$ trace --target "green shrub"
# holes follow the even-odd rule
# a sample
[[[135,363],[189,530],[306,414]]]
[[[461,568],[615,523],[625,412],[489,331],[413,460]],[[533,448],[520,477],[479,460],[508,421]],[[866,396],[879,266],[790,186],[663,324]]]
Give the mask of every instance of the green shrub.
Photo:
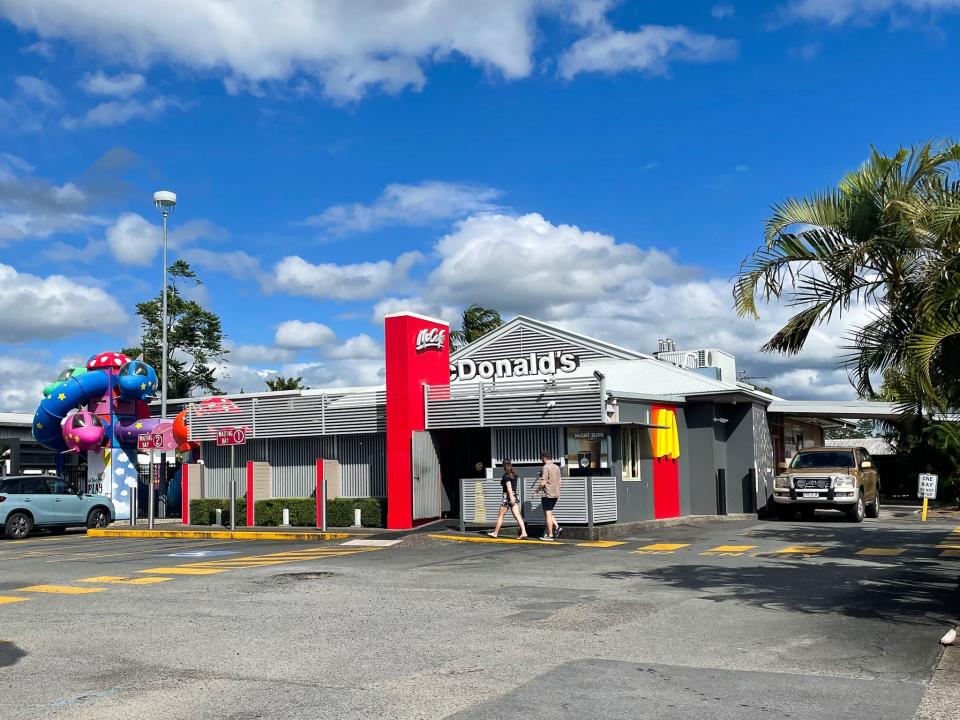
[[[213,525],[216,519],[215,510],[219,508],[222,512],[222,521],[225,526],[229,526],[230,518],[229,499],[213,498],[190,500],[190,525]],[[246,525],[246,498],[237,498],[236,504],[237,508],[237,525],[242,526]]]
[[[290,525],[296,527],[316,527],[316,500],[311,498],[280,498],[256,501],[255,506],[255,525],[260,526],[273,527],[282,525],[282,512],[285,507],[290,513]]]

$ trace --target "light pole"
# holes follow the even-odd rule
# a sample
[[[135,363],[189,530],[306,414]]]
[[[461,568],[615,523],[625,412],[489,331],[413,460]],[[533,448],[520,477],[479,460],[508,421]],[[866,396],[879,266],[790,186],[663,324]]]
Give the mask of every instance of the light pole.
[[[153,194],[154,205],[161,214],[163,219],[162,300],[162,311],[161,315],[162,329],[162,343],[161,396],[161,420],[166,421],[167,415],[167,394],[168,340],[167,336],[168,318],[168,290],[167,273],[168,267],[167,252],[168,248],[167,227],[168,216],[172,214],[177,200],[176,194],[170,191],[158,191]],[[152,530],[154,524],[154,480],[151,474],[149,481],[148,524]],[[161,478],[166,479],[167,465],[165,450],[161,455]]]

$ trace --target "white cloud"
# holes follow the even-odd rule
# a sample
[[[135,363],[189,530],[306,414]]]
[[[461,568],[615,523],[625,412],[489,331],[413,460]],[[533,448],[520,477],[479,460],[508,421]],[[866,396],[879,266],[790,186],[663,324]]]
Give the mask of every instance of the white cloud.
[[[560,58],[559,71],[561,76],[570,79],[583,72],[597,72],[614,73],[626,70],[663,74],[671,62],[707,62],[730,59],[736,56],[738,48],[736,41],[707,34],[698,33],[682,26],[647,25],[634,32],[624,32],[604,26],[573,44]]]
[[[134,98],[107,101],[99,104],[89,110],[82,117],[66,116],[61,121],[61,125],[67,129],[74,129],[84,127],[109,127],[124,124],[135,119],[151,120],[169,108],[183,108],[182,103],[174,96],[158,96],[149,100],[141,100]]]
[[[219,0],[168,0],[160,22],[154,7],[126,0],[79,2],[75,0],[38,0],[30,3],[0,0],[0,13],[22,30],[38,33],[43,38],[67,38],[110,59],[142,68],[159,61],[172,61],[190,68],[223,73],[228,88],[254,90],[263,83],[289,81],[298,86],[305,75],[316,79],[327,96],[340,101],[354,101],[373,91],[392,93],[423,88],[426,68],[436,63],[464,61],[508,79],[527,77],[536,65],[534,55],[539,21],[561,24],[568,34],[577,34],[601,24],[615,0],[401,0],[357,2],[353,0],[286,0],[280,13],[273,4],[250,0],[223,3]]]
[[[711,14],[714,18],[723,19],[734,16],[735,12],[735,8],[731,3],[723,2],[714,6],[711,10]]]
[[[59,104],[61,100],[59,93],[49,82],[33,76],[18,76],[15,81],[18,88],[25,97],[36,101],[43,105],[51,106],[55,106]]]
[[[389,184],[373,204],[367,205],[357,203],[331,206],[321,213],[307,218],[305,224],[328,229],[337,234],[355,231],[367,231],[386,226],[397,225],[428,225],[440,221],[458,218],[474,213],[495,210],[493,202],[502,192],[492,188],[468,184],[437,181],[427,181],[415,185]]]
[[[26,54],[33,54],[46,60],[51,61],[55,59],[55,52],[52,43],[45,41],[38,41],[21,48],[19,52]]]
[[[329,349],[327,353],[327,357],[338,359],[365,359],[383,361],[384,351],[382,345],[366,334],[359,334],[340,342]]]
[[[392,262],[387,260],[341,265],[331,263],[313,264],[298,256],[287,256],[277,263],[274,273],[274,281],[276,289],[290,294],[307,296],[322,299],[346,300],[375,298],[395,289],[408,285],[408,274],[411,268],[424,258],[419,252],[407,252]]]
[[[138,73],[129,73],[123,72],[112,76],[99,71],[92,74],[88,73],[83,76],[80,85],[88,93],[94,95],[126,98],[139,92],[147,86],[144,76]]]
[[[285,363],[293,361],[296,356],[296,352],[290,349],[254,344],[228,344],[229,356],[231,363],[248,364]]]
[[[145,267],[153,264],[157,255],[162,250],[162,225],[158,222],[150,222],[137,213],[123,213],[106,231],[106,242],[111,252],[118,261],[126,265],[141,266]],[[222,229],[206,220],[192,220],[176,226],[168,232],[168,247],[180,248],[204,238],[221,238],[226,234]]]
[[[34,339],[49,340],[87,332],[101,332],[119,327],[126,321],[126,314],[117,300],[100,288],[80,284],[61,275],[42,277],[19,272],[10,265],[0,264],[0,342],[20,342]]]
[[[882,15],[894,13],[927,13],[948,12],[960,10],[960,0],[794,0],[781,8],[781,14],[788,19],[825,22],[832,25],[840,25],[850,22],[864,22],[871,21]]]
[[[323,324],[315,322],[305,322],[298,320],[288,320],[279,324],[276,330],[274,341],[278,347],[290,349],[300,349],[324,347],[333,343],[336,339],[336,334],[331,328]]]
[[[182,251],[181,255],[192,265],[213,271],[226,273],[239,280],[254,279],[265,290],[269,290],[272,283],[272,275],[264,271],[259,260],[243,251],[217,251],[200,248],[190,248]]]
[[[382,323],[385,316],[389,314],[406,311],[414,312],[424,315],[444,320],[454,325],[461,316],[461,308],[455,304],[445,304],[441,301],[428,299],[421,296],[413,296],[411,297],[387,297],[375,303],[370,318],[371,322]]]
[[[3,411],[33,413],[42,398],[42,390],[45,384],[55,378],[58,371],[53,371],[41,364],[30,360],[8,355],[0,355],[0,407]]]

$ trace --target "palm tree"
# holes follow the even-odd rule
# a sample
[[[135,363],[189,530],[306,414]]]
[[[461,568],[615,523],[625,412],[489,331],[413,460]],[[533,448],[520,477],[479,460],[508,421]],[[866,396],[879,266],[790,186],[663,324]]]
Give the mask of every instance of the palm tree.
[[[909,404],[955,408],[960,398],[960,281],[960,145],[928,143],[887,156],[874,149],[868,161],[833,188],[805,198],[789,198],[774,207],[765,229],[765,243],[742,262],[734,290],[735,308],[740,315],[758,317],[757,302],[783,300],[798,311],[762,348],[765,352],[799,353],[812,328],[861,304],[870,308],[870,318],[847,337],[849,354],[840,363],[849,370],[851,382],[863,398],[876,396],[871,377],[888,369],[896,369]]]
[[[267,386],[270,391],[278,391],[304,389],[310,389],[303,385],[303,377],[292,377],[287,378],[281,375],[274,378],[267,378],[265,381]]]
[[[503,325],[503,321],[500,314],[497,310],[484,307],[478,304],[473,304],[463,310],[461,329],[450,332],[450,339],[456,351]]]

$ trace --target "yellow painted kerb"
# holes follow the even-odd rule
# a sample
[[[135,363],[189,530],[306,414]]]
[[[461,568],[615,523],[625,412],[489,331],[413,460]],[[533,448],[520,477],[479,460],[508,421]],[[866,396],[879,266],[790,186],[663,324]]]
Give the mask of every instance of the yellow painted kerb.
[[[346,539],[359,536],[346,533],[330,532],[265,531],[195,530],[148,530],[109,528],[96,528],[87,530],[87,535],[91,537],[157,538],[174,539],[197,539],[283,541],[325,541]]]

